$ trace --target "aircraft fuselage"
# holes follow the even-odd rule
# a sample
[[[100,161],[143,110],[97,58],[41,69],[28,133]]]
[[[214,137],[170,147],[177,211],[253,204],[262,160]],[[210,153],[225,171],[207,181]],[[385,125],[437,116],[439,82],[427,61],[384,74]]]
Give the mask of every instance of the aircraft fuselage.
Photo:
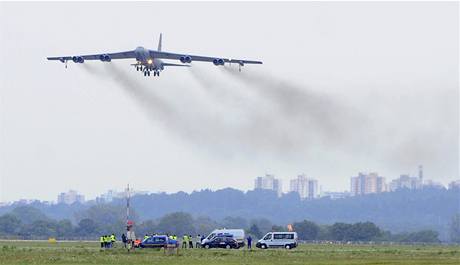
[[[143,47],[138,47],[134,50],[136,57],[137,64],[136,66],[138,70],[147,71],[153,71],[158,72],[163,70],[164,68],[162,60],[158,59],[152,57],[148,49],[146,49]]]

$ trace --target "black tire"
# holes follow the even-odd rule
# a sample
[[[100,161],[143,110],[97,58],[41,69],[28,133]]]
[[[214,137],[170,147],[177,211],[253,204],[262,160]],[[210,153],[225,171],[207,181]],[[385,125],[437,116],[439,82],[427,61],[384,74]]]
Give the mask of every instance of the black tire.
[[[261,249],[267,249],[267,245],[266,244],[262,244],[261,247]]]
[[[285,245],[285,248],[289,250],[290,249],[292,248],[291,245],[287,244],[289,245]]]
[[[211,246],[207,244],[205,245],[204,246],[205,249],[209,249],[210,247]]]
[[[227,249],[231,249],[232,248],[231,245],[226,245],[225,249],[226,248]]]

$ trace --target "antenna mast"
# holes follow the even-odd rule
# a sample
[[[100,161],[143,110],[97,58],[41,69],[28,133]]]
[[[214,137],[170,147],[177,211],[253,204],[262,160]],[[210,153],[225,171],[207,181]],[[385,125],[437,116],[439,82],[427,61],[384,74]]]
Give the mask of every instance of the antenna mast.
[[[126,194],[126,203],[127,201],[126,210],[127,208],[126,217],[126,221],[128,225],[130,213],[130,191],[129,184],[127,185]]]

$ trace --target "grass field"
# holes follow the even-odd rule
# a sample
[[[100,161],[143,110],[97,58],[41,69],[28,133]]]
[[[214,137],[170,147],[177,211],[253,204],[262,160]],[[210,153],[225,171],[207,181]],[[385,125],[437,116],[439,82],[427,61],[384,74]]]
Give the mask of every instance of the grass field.
[[[163,251],[150,249],[141,249],[128,253],[125,249],[119,248],[102,250],[98,247],[98,243],[68,242],[60,242],[53,244],[46,242],[36,242],[20,241],[16,242],[0,241],[0,264],[136,264],[182,264],[193,265],[198,264],[202,265],[241,264],[275,264],[279,265],[290,264],[418,264],[460,264],[460,246],[386,246],[362,245],[320,245],[306,244],[292,250],[277,249],[263,250],[255,249],[251,251],[243,250],[220,250],[190,249],[180,250],[178,255],[166,255]]]

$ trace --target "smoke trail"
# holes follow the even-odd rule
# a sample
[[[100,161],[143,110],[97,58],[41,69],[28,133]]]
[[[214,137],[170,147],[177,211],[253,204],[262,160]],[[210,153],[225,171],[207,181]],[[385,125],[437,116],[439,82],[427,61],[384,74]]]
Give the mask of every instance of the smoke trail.
[[[214,154],[218,154],[222,156],[242,154],[251,155],[265,154],[285,157],[300,156],[305,157],[317,139],[317,132],[321,119],[315,120],[309,117],[310,126],[299,126],[299,122],[304,116],[297,114],[298,110],[305,111],[307,116],[324,116],[330,119],[327,113],[316,112],[315,108],[327,103],[311,97],[302,101],[311,104],[306,107],[299,107],[299,97],[305,97],[292,86],[288,86],[289,90],[279,94],[275,85],[270,85],[270,81],[266,81],[261,85],[255,85],[250,76],[246,78],[248,87],[244,87],[238,82],[224,82],[223,77],[211,78],[199,69],[191,72],[193,77],[200,83],[215,104],[211,106],[201,105],[193,95],[186,98],[186,106],[180,106],[157,95],[155,91],[159,91],[159,87],[152,85],[152,80],[135,78],[115,64],[111,63],[104,66],[104,73],[89,66],[85,69],[94,74],[110,77],[122,90],[126,94],[133,99],[148,118],[156,123],[160,123],[165,129],[174,134],[184,141],[191,143]],[[169,90],[162,86],[160,91],[167,91],[185,85],[175,83]],[[279,96],[284,96],[284,100],[279,101]],[[263,87],[268,87],[268,94]],[[295,95],[282,95],[292,93]],[[325,129],[331,129],[324,125]]]
[[[232,116],[239,116],[241,118],[229,124],[235,143],[250,149],[263,152],[270,151],[277,153],[301,153],[305,143],[311,140],[304,137],[305,133],[299,133],[298,130],[291,130],[293,125],[286,123],[285,119],[280,118],[277,112],[273,107],[273,104],[269,104],[254,93],[252,89],[245,87],[238,83],[231,80],[225,80],[225,76],[217,77],[206,72],[198,67],[194,66],[190,72],[195,79],[215,103],[225,108],[225,115],[227,120],[230,120]]]
[[[190,106],[195,106],[196,104],[193,99],[189,99],[188,105],[181,108],[156,95],[154,91],[158,91],[159,87],[150,86],[141,82],[144,81],[152,81],[148,79],[139,81],[139,80],[131,77],[124,71],[114,64],[110,64],[107,70],[107,74],[111,76],[116,83],[121,87],[124,92],[136,101],[141,109],[148,118],[155,122],[161,122],[165,129],[184,140],[206,149],[220,148],[225,145],[232,144],[227,140],[231,138],[230,130],[221,122],[222,118],[212,115],[212,112],[203,110],[197,107],[190,109]],[[168,91],[165,87],[161,87],[161,91]]]
[[[313,90],[307,87],[302,87],[291,82],[280,80],[269,74],[263,75],[247,71],[239,72],[235,69],[226,67],[221,68],[223,72],[249,86],[257,92],[259,96],[265,98],[274,104],[280,117],[289,123],[296,125],[308,135],[324,142],[332,142],[335,144],[340,144],[353,140],[353,131],[358,129],[362,126],[367,126],[368,122],[360,113],[351,106],[345,106],[335,100],[330,96]]]

